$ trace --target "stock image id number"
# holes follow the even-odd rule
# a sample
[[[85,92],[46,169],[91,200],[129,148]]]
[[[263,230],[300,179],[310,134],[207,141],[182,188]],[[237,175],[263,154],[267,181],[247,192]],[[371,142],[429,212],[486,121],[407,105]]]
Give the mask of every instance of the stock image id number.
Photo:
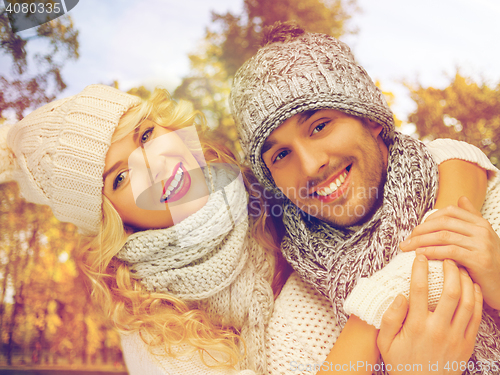
[[[48,13],[53,13],[51,12],[60,13],[61,11],[60,3],[48,1],[46,3],[40,2],[8,2],[5,11],[9,13],[20,14],[20,13],[25,14]]]
[[[492,371],[497,374],[500,369],[500,362],[496,361],[483,361],[485,362],[477,361],[475,362],[471,361],[467,362],[463,361],[459,362],[453,361],[449,361],[444,364],[444,369],[448,371],[458,371],[458,370],[462,371],[468,370],[471,372],[480,370]]]
[[[53,20],[65,14],[75,7],[80,0],[4,0],[5,8],[2,12],[5,12],[8,16],[12,31],[15,33],[35,27],[36,27]]]

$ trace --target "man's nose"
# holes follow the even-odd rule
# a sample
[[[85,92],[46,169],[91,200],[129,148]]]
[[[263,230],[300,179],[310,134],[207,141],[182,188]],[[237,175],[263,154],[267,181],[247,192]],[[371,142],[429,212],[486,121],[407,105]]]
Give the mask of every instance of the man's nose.
[[[309,145],[300,145],[297,150],[300,166],[302,172],[304,177],[309,178],[313,178],[318,176],[328,164],[328,155],[320,149],[307,146]]]

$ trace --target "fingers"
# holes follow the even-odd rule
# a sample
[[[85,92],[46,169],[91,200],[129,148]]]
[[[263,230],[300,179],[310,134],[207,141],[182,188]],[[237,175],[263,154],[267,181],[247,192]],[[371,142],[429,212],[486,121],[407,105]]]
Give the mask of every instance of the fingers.
[[[383,315],[379,334],[377,340],[377,344],[380,351],[388,351],[392,342],[400,331],[407,314],[408,308],[408,304],[406,298],[402,295],[398,295]]]
[[[475,248],[474,237],[469,237],[454,231],[440,230],[430,233],[421,234],[416,236],[412,235],[412,237],[404,241],[400,244],[400,248],[405,251],[415,250],[418,248],[430,246],[449,245],[454,245],[463,247],[469,249]]]
[[[475,307],[475,301],[476,299],[475,294],[474,285],[466,270],[463,268],[459,270],[460,276],[460,284],[462,293],[460,299],[458,306],[453,319],[453,326],[460,331],[464,332],[468,325],[470,320],[474,313]]]
[[[410,294],[409,299],[410,309],[408,313],[408,318],[409,324],[415,323],[416,324],[426,318],[428,314],[428,262],[424,255],[417,255],[413,263],[410,287]]]
[[[451,245],[449,246],[434,246],[416,249],[416,254],[422,254],[429,259],[436,260],[440,260],[451,259],[468,269],[473,267],[475,263],[475,258],[471,256],[471,251],[463,248],[459,246]]]
[[[415,228],[410,237],[413,237],[414,233],[418,233],[421,228],[427,228],[431,222],[434,225],[439,224],[439,220],[445,221],[445,218],[453,218],[471,224],[484,225],[485,220],[479,212],[475,208],[466,197],[461,197],[459,201],[459,207],[455,206],[450,206],[438,210],[429,216],[426,221]],[[423,225],[428,224],[425,226]]]
[[[445,260],[443,264],[444,278],[444,282],[443,291],[434,313],[437,320],[444,325],[449,325],[457,307],[462,294],[461,289],[460,273],[455,263],[450,260]]]
[[[419,236],[436,232],[441,231],[448,231],[464,235],[465,236],[470,236],[474,234],[474,226],[470,222],[460,219],[445,215],[442,215],[433,220],[429,220],[415,227],[412,232],[408,239],[412,239]]]
[[[473,315],[469,322],[469,323],[465,332],[465,338],[468,340],[475,340],[480,324],[482,318],[483,298],[482,290],[478,284],[474,284],[474,289],[475,303]]]
[[[478,219],[482,218],[481,214],[478,215],[478,211],[472,206],[467,205],[467,202],[471,204],[469,200],[465,197],[462,197],[458,200],[459,204],[464,204],[468,206],[468,210],[463,207],[451,205],[444,208],[438,210],[431,215],[426,219],[426,223],[428,221],[435,220],[443,216],[447,216],[466,221],[470,223],[478,223]]]

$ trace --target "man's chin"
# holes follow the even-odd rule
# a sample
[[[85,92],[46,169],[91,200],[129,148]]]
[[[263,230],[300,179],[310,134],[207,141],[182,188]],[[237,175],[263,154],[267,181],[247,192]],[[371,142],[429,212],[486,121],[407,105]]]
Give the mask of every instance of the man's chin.
[[[326,222],[330,225],[337,228],[342,228],[362,225],[371,219],[377,210],[381,206],[381,202],[365,202],[354,205],[347,205],[347,207],[340,205],[330,208],[325,206],[320,213],[316,206],[310,206],[303,210],[309,214],[309,215]]]
[[[361,225],[368,220],[366,217],[341,217],[335,216],[337,217],[318,217],[318,220],[319,219],[326,222],[333,227],[338,228],[343,228]]]

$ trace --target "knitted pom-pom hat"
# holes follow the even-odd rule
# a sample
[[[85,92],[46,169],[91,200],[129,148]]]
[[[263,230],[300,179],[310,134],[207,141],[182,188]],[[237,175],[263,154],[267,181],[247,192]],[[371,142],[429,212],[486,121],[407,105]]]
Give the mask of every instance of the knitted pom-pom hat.
[[[5,126],[0,129],[0,182],[11,180],[17,181],[24,199],[34,203],[49,205],[58,220],[75,224],[84,235],[97,235],[102,217],[102,201],[103,175],[106,155],[111,143],[111,138],[123,114],[130,108],[140,103],[139,98],[105,85],[91,85],[75,96],[55,101],[36,110],[14,125]]]
[[[387,144],[391,144],[394,130],[393,114],[389,108],[383,95],[362,67],[357,64],[348,46],[342,42],[328,35],[308,33],[293,23],[276,23],[267,35],[268,44],[263,47],[237,71],[234,79],[229,102],[239,132],[242,148],[251,165],[253,171],[261,183],[271,189],[275,188],[274,182],[261,157],[261,147],[272,131],[289,118],[300,112],[317,109],[335,109],[351,115],[368,118],[384,126],[381,135]]]

